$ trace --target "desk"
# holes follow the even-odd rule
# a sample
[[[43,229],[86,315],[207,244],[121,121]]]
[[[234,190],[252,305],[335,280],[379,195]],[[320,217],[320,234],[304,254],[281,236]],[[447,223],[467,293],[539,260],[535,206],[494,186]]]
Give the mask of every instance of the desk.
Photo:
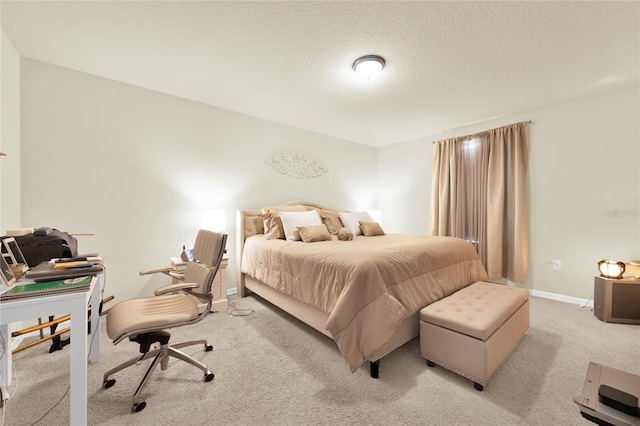
[[[7,387],[11,382],[12,378],[11,361],[11,338],[8,327],[9,323],[51,315],[59,315],[70,314],[70,335],[71,339],[70,352],[70,424],[75,425],[87,424],[87,342],[91,343],[89,362],[94,363],[99,361],[100,355],[100,342],[99,309],[101,298],[101,289],[102,273],[92,280],[88,291],[7,301],[0,302],[0,331],[6,344],[6,350],[0,361],[0,372],[3,382]],[[91,300],[91,336],[87,335],[87,307]]]

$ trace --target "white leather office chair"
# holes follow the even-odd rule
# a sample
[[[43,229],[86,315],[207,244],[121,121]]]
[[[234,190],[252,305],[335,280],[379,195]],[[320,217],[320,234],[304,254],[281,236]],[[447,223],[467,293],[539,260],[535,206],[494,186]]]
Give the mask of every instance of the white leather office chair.
[[[174,357],[189,363],[202,370],[204,374],[203,381],[208,382],[214,379],[214,375],[205,365],[178,349],[197,344],[203,344],[206,352],[212,350],[212,346],[205,340],[170,343],[170,333],[164,330],[172,328],[193,324],[202,320],[210,310],[212,299],[210,293],[211,285],[220,265],[226,246],[227,234],[213,233],[211,241],[215,246],[216,257],[211,268],[197,262],[188,262],[185,273],[185,282],[166,286],[160,295],[127,300],[116,304],[107,312],[107,335],[117,344],[126,338],[139,344],[141,356],[137,356],[106,372],[103,377],[103,388],[111,388],[116,382],[113,374],[147,359],[154,358],[133,396],[132,411],[138,412],[145,408],[147,402],[139,395],[159,363],[163,371],[168,367],[169,357]],[[208,308],[203,310],[198,307],[198,300],[207,302]],[[160,345],[151,350],[153,344]],[[180,290],[179,294],[174,292]]]

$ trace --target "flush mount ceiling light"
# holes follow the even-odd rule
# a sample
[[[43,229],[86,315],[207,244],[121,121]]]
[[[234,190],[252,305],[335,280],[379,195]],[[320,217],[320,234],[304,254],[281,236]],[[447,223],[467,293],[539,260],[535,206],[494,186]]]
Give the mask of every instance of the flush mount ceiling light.
[[[367,55],[357,59],[353,64],[353,69],[357,74],[362,76],[369,81],[382,70],[385,64],[385,60],[381,56],[373,55]]]

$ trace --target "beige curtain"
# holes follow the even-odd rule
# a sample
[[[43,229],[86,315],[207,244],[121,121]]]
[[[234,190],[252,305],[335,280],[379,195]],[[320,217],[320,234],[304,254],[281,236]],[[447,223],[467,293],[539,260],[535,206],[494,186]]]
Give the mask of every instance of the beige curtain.
[[[518,282],[527,282],[527,250],[528,246],[527,195],[526,181],[528,160],[527,123],[523,122],[473,135],[437,141],[434,149],[430,235],[454,236],[470,241],[475,245],[491,280],[506,278]]]

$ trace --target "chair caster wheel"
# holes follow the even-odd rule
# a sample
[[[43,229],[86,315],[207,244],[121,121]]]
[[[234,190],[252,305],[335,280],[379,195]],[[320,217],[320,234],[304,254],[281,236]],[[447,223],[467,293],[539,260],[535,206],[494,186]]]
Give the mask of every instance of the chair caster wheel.
[[[103,388],[107,389],[115,385],[116,381],[116,380],[112,378],[109,378],[103,381]]]
[[[145,401],[141,401],[137,403],[135,403],[133,404],[132,409],[133,412],[139,412],[143,410],[146,406],[146,402]]]
[[[214,379],[214,375],[213,373],[209,371],[204,376],[204,381],[207,382],[212,381]]]
[[[208,352],[213,350],[213,346],[211,345],[205,345],[205,352]]]

